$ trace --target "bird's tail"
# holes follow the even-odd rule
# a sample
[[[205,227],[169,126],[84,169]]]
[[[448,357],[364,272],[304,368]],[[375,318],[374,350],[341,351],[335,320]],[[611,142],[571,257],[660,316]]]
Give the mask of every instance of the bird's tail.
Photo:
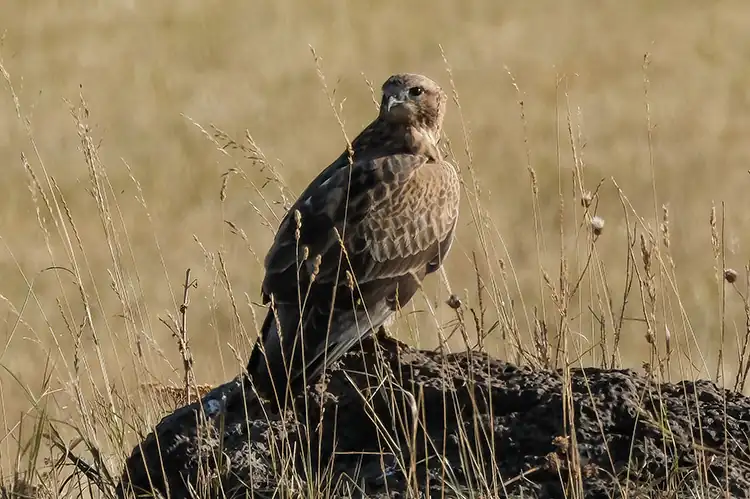
[[[282,400],[292,388],[289,382],[293,377],[293,373],[299,369],[299,361],[295,361],[295,357],[299,357],[298,352],[301,348],[301,335],[296,334],[300,327],[300,315],[297,306],[274,304],[269,307],[268,312],[261,328],[261,336],[255,345],[248,363],[248,372],[257,390],[266,397],[277,400]]]
[[[262,327],[260,340],[255,345],[248,364],[248,372],[257,390],[265,397],[280,404],[300,393],[306,384],[316,381],[326,367],[336,360],[348,350],[361,338],[369,334],[372,325],[364,313],[338,309],[333,317],[329,317],[331,310],[330,306],[315,305],[306,309],[301,327],[299,308],[295,305],[274,303],[270,308]],[[385,318],[379,316],[376,322],[379,327]]]

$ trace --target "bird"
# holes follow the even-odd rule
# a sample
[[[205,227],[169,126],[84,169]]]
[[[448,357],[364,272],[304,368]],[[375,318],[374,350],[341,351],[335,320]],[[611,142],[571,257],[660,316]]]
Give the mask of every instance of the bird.
[[[452,245],[459,212],[460,180],[456,168],[442,157],[439,146],[448,97],[436,82],[421,74],[399,73],[391,76],[382,84],[378,116],[352,140],[343,153],[308,185],[283,218],[264,261],[265,274],[261,287],[262,300],[268,311],[247,365],[247,372],[258,392],[280,403],[283,397],[294,396],[321,376],[325,369],[362,340],[393,319],[394,313],[411,299],[419,289],[425,276],[439,270]]]

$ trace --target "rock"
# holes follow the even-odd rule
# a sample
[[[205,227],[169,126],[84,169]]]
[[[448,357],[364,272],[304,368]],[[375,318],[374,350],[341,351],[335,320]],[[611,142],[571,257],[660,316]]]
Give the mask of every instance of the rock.
[[[574,411],[573,429],[566,422],[563,373],[517,367],[475,351],[448,355],[416,350],[387,338],[369,339],[326,372],[326,389],[320,383],[295,400],[295,408],[280,415],[268,404],[261,404],[240,377],[214,389],[199,402],[182,408],[164,418],[130,456],[118,488],[119,497],[129,497],[134,492],[167,497],[383,497],[573,497],[582,486],[583,497],[655,497],[663,490],[675,493],[668,497],[724,497],[724,490],[734,497],[745,497],[750,488],[750,399],[705,381],[658,384],[631,370],[571,369],[568,394]]]

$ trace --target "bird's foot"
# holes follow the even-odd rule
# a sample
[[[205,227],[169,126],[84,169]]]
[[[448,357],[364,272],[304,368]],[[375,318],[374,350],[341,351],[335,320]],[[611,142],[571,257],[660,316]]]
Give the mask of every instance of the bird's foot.
[[[399,348],[406,348],[409,346],[407,344],[397,339],[389,333],[385,326],[380,326],[380,327],[375,334],[375,338],[378,343],[383,344],[389,344],[394,345]]]
[[[388,331],[385,326],[380,326],[375,335],[376,339],[381,340],[389,340],[393,338],[393,337]]]

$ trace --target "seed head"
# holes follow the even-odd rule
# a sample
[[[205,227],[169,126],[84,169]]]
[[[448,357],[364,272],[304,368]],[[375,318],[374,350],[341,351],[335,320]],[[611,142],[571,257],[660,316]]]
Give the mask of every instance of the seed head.
[[[449,298],[446,302],[450,308],[455,309],[453,310],[460,308],[461,304],[461,302],[459,298],[455,294],[451,294]]]
[[[567,454],[570,448],[570,436],[557,436],[553,439],[552,443],[556,448],[559,453],[563,454]]]
[[[318,275],[320,270],[320,266],[322,262],[322,258],[320,254],[317,254],[315,258],[313,266],[313,270],[311,276],[311,281],[314,281],[317,276]]]
[[[738,274],[734,269],[728,268],[724,270],[724,278],[727,282],[731,284],[735,282],[737,280]]]
[[[593,199],[593,195],[590,191],[586,191],[582,194],[581,201],[581,205],[586,208],[588,208],[591,204]]]
[[[599,236],[603,231],[605,223],[604,219],[598,216],[594,216],[591,220],[591,227],[592,231],[595,236]]]

